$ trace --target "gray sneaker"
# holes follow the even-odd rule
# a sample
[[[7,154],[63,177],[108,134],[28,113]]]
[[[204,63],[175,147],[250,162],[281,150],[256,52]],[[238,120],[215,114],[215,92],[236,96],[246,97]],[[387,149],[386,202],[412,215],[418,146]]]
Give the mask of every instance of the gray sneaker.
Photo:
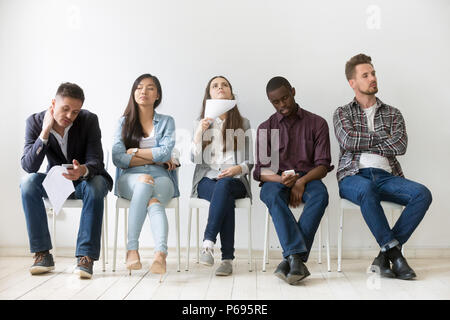
[[[200,257],[200,263],[207,266],[211,266],[214,265],[214,259],[213,254],[214,256],[214,250],[213,248],[205,247],[204,249],[203,247]]]
[[[35,253],[34,257],[35,261],[33,265],[32,265],[30,269],[30,273],[33,275],[42,274],[50,271],[55,269],[54,265],[54,261],[52,255],[47,251],[43,252],[39,252]]]
[[[228,276],[232,274],[232,261],[230,260],[223,260],[220,265],[215,272],[215,275],[218,276]]]

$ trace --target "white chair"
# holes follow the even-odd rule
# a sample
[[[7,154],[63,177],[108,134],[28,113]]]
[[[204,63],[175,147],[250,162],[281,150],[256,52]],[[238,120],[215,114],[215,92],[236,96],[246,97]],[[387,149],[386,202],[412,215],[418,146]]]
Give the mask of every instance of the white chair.
[[[101,238],[101,244],[102,266],[102,271],[106,270],[105,264],[107,263],[108,256],[108,242],[107,238],[108,230],[107,218],[108,214],[108,206],[107,204],[108,192],[104,199],[104,210],[102,227]],[[48,215],[52,215],[52,235],[51,235],[53,247],[53,253],[56,257],[56,219],[53,208],[48,198],[44,198],[44,204],[46,211]],[[83,205],[83,201],[80,199],[67,199],[64,204],[62,208],[78,208],[82,209]],[[109,150],[104,151],[105,170],[108,171],[109,161]]]
[[[263,261],[262,271],[265,272],[266,270],[266,264],[268,264],[269,238],[269,224],[271,220],[271,217],[268,209],[266,209],[265,226],[264,246]],[[327,235],[326,239],[327,255],[327,264],[328,272],[332,271],[331,270],[330,261],[330,255],[329,234],[329,230],[328,207],[325,211],[324,216],[326,220],[327,226]],[[322,231],[321,233],[322,226],[322,222],[321,220],[318,230],[319,231],[318,238],[318,263],[321,264],[322,262]],[[301,203],[298,208],[294,208],[290,207],[292,211],[293,210],[298,210],[302,212],[305,203]]]
[[[189,269],[189,257],[190,245],[191,225],[192,211],[195,210],[196,212],[196,225],[197,233],[196,237],[197,249],[197,263],[199,263],[199,231],[199,209],[204,209],[209,210],[210,202],[206,200],[198,198],[190,198],[189,203],[188,231],[187,234],[187,250],[186,271],[190,270]],[[247,210],[248,214],[248,256],[249,272],[253,271],[252,270],[252,245],[251,222],[251,217],[252,207],[250,198],[244,198],[240,199],[235,199],[235,209],[243,209]]]
[[[340,223],[338,233],[338,272],[341,272],[342,255],[343,233],[343,227],[344,213],[347,211],[360,211],[360,206],[353,203],[345,199],[341,198],[340,203]],[[391,202],[381,201],[381,205],[385,213],[390,210],[391,214],[391,224],[393,224],[395,212],[402,212],[404,206]],[[403,253],[403,246],[402,251]]]
[[[126,199],[118,197],[116,201],[115,231],[114,238],[113,261],[113,266],[112,271],[116,271],[116,261],[117,245],[117,241],[119,209],[124,209],[125,212],[124,217],[124,244],[126,250],[127,242],[127,212],[130,206],[130,201]],[[175,211],[176,234],[176,238],[177,244],[176,243],[178,261],[177,270],[180,273],[180,229],[179,224],[180,226],[179,213],[179,197],[175,198],[172,198],[170,202],[164,207],[167,209],[174,209]]]
[[[105,240],[105,235],[107,232],[107,219],[106,217],[108,212],[107,203],[107,196],[105,196],[104,203],[104,210],[102,227],[101,238],[101,244],[102,266],[102,271],[106,270],[105,266],[106,260],[105,256],[105,252],[107,252],[107,246]],[[56,257],[56,243],[55,239],[56,231],[56,216],[54,213],[53,208],[51,204],[48,199],[44,199],[44,204],[48,214],[53,216],[52,221],[53,219],[52,226],[52,235],[53,253]],[[78,208],[82,209],[83,205],[83,201],[80,199],[69,199],[64,202],[63,208]]]

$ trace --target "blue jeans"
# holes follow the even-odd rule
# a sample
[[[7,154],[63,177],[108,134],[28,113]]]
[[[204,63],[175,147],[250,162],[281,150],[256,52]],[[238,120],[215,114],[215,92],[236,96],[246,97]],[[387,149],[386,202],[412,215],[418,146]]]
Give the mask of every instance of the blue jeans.
[[[313,180],[306,185],[301,201],[305,203],[301,216],[297,222],[289,206],[289,202],[291,189],[281,183],[273,182],[264,182],[260,194],[261,200],[265,203],[269,210],[281,245],[283,250],[282,255],[285,258],[293,254],[301,254],[304,262],[307,261],[313,242],[315,234],[328,204],[328,193],[324,184],[319,180]],[[301,172],[300,175],[305,175]]]
[[[82,199],[83,203],[77,240],[76,249],[76,257],[88,256],[95,260],[99,259],[102,223],[104,208],[104,198],[108,191],[106,180],[102,176],[98,175],[88,180],[76,181],[74,183],[75,190],[74,195],[76,199]],[[32,173],[22,180],[20,187],[23,207],[25,215],[30,246],[30,251],[33,253],[52,249],[51,239],[48,228],[47,216],[43,199],[47,197],[45,190],[41,184],[47,175],[42,173]]]
[[[127,250],[139,250],[139,239],[141,231],[147,215],[149,216],[152,233],[155,245],[155,251],[159,251],[167,254],[168,224],[165,207],[172,198],[174,194],[174,185],[168,174],[167,170],[159,166],[141,166],[131,168],[121,175],[117,183],[119,195],[124,198],[130,200],[128,236]],[[139,180],[142,175],[148,175],[152,176],[154,180],[154,184],[147,183]],[[155,197],[159,202],[149,205],[149,201]]]
[[[341,198],[346,199],[360,206],[362,214],[368,226],[380,247],[383,252],[397,245],[402,245],[407,242],[413,232],[420,223],[432,201],[432,196],[430,191],[423,185],[398,176],[393,175],[384,170],[375,168],[365,168],[360,170],[357,175],[346,177],[339,182],[339,190]],[[379,201],[387,201],[396,203],[405,206],[404,210],[393,228],[391,229]]]
[[[209,240],[215,243],[218,233],[220,233],[221,244],[222,260],[229,259],[234,259],[234,244],[235,222],[235,199],[244,198],[246,195],[246,190],[244,185],[239,179],[228,177],[216,180],[214,180],[204,177],[198,184],[197,189],[199,198],[207,200],[210,202],[208,219],[204,235],[204,240]]]

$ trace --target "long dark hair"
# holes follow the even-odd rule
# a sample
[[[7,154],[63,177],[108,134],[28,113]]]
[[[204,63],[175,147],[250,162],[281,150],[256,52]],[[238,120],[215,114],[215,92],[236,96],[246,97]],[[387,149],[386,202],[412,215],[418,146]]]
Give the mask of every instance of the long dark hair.
[[[226,144],[225,146],[226,138],[226,129],[232,129],[236,130],[239,129],[243,129],[243,119],[238,109],[237,105],[236,105],[227,112],[227,116],[223,126],[222,134],[223,142],[223,151],[226,152]],[[202,105],[201,116],[200,114],[200,119],[203,119],[205,115],[206,100],[211,99],[210,90],[210,86],[213,80],[217,78],[222,78],[226,80],[229,86],[231,91],[232,99],[236,99],[235,98],[231,84],[228,79],[223,76],[215,76],[210,79],[206,87]],[[213,140],[203,141],[202,146],[203,151]],[[234,140],[234,150],[238,149],[237,148],[237,138],[235,135]]]
[[[137,78],[134,82],[132,87],[128,104],[125,110],[123,115],[125,118],[122,130],[122,138],[124,142],[126,148],[132,148],[139,147],[139,142],[143,135],[143,129],[139,118],[139,114],[138,105],[134,97],[135,92],[138,86],[143,79],[150,78],[154,83],[157,89],[159,97],[155,102],[153,106],[155,110],[161,102],[162,98],[162,92],[160,83],[157,77],[150,74],[143,74]]]

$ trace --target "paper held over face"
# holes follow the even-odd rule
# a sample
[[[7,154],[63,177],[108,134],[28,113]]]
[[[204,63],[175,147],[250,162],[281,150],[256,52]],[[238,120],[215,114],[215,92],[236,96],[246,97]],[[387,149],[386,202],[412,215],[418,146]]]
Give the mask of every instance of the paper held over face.
[[[57,215],[60,211],[64,203],[71,194],[75,191],[73,183],[71,180],[65,178],[61,173],[67,173],[67,169],[60,166],[54,166],[48,171],[47,175],[42,184],[47,194],[49,200],[52,205],[55,214]]]
[[[236,100],[214,99],[208,99],[206,100],[205,113],[205,118],[210,118],[214,119],[228,111],[233,108],[236,104]]]

